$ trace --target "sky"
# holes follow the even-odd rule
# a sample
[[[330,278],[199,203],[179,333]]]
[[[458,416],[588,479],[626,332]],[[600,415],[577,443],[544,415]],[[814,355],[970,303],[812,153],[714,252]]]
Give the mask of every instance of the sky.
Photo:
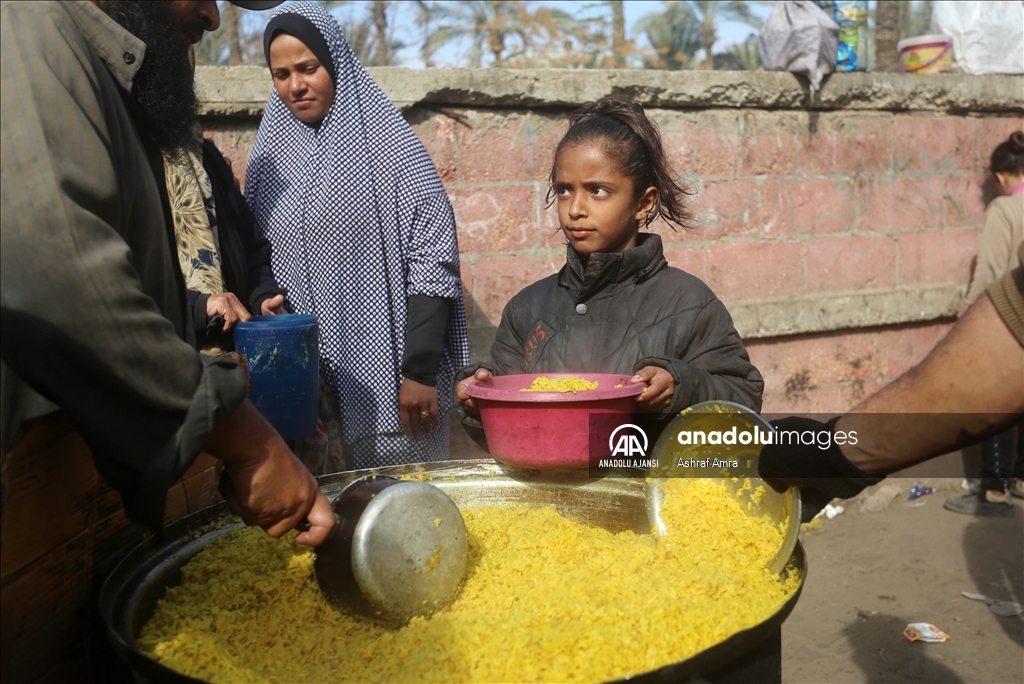
[[[636,37],[635,28],[640,18],[648,14],[663,11],[665,3],[660,0],[628,0],[624,5],[628,36]],[[743,41],[756,30],[742,23],[726,22],[720,26],[716,48]],[[413,13],[411,9],[399,13],[400,24],[396,27],[396,36],[404,43],[415,46],[420,41],[411,21]],[[557,8],[573,15],[577,15],[590,4],[584,0],[537,0],[533,5]],[[436,66],[462,66],[462,51],[453,45],[444,48],[435,55]],[[246,21],[247,28],[261,31],[275,11],[249,12]],[[400,50],[401,65],[414,68],[424,66],[415,47]],[[350,13],[354,16],[364,16],[367,11],[365,7],[368,3],[361,0],[354,0],[335,10],[335,14]],[[769,3],[750,2],[751,12],[763,20],[772,12]],[[646,44],[643,36],[637,36],[639,44]],[[601,11],[592,9],[587,12]]]

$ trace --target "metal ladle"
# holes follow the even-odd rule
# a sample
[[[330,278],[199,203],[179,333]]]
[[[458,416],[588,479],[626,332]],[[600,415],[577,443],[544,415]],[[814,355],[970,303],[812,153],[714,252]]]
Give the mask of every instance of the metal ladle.
[[[745,431],[750,434],[774,434],[774,428],[759,415],[747,407],[729,401],[709,401],[697,404],[683,411],[668,424],[655,446],[652,455],[660,466],[653,470],[645,491],[645,502],[652,530],[659,538],[686,531],[668,529],[660,516],[665,494],[658,480],[665,477],[712,477],[721,478],[728,492],[736,496],[750,516],[760,518],[767,515],[773,525],[784,524],[785,533],[779,549],[766,567],[775,575],[784,571],[798,542],[801,517],[801,502],[798,489],[792,488],[780,494],[762,481],[758,473],[757,462],[763,445],[759,443],[742,443],[698,446],[679,444],[678,435],[682,432],[696,433],[729,432],[735,427],[737,434]],[[738,462],[738,466],[727,469],[695,467],[691,465],[678,465],[680,460],[715,459]],[[756,502],[751,497],[759,485],[764,487],[764,492]],[[748,477],[752,486],[743,490],[743,483]]]
[[[414,617],[428,615],[448,604],[457,592],[465,576],[468,558],[468,537],[464,521],[455,503],[439,489],[424,482],[404,481],[385,476],[372,475],[353,481],[335,499],[333,506],[337,523],[323,543],[314,550],[314,573],[320,589],[331,604],[340,609],[387,626],[399,627]],[[308,529],[308,520],[297,529]]]

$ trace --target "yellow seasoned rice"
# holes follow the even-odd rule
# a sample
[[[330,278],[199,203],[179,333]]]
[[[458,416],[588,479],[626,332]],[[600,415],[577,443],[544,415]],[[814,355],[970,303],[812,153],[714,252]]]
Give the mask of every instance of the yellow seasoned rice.
[[[323,599],[312,575],[312,550],[294,542],[294,535],[275,541],[256,528],[240,529],[208,547],[184,567],[182,585],[169,589],[138,640],[140,651],[189,676],[216,682],[452,682],[603,681],[650,670],[684,659],[770,617],[799,586],[797,572],[782,581],[764,568],[781,542],[781,531],[765,520],[749,517],[717,480],[663,479],[666,501],[661,513],[669,530],[685,530],[661,539],[627,532],[615,534],[563,518],[552,508],[486,508],[463,511],[470,538],[469,575],[451,606],[429,618],[418,618],[394,632],[335,612]]]
[[[529,392],[570,392],[574,393],[581,391],[597,390],[599,386],[598,381],[589,381],[580,377],[548,378],[543,376],[534,379],[530,387],[521,389],[520,391]]]

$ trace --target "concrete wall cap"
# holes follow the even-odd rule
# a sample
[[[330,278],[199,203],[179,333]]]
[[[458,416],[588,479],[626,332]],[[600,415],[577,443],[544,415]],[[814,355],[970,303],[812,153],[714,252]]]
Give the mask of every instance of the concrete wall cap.
[[[627,96],[647,106],[666,109],[723,108],[957,112],[984,114],[1024,113],[1024,75],[916,75],[881,73],[857,73],[831,74],[815,97],[809,97],[805,79],[783,72],[544,69],[484,69],[376,67],[367,70],[400,110],[419,105],[450,106],[552,107],[572,108],[614,93]],[[259,115],[263,111],[272,85],[266,67],[197,67],[197,84],[203,116]]]

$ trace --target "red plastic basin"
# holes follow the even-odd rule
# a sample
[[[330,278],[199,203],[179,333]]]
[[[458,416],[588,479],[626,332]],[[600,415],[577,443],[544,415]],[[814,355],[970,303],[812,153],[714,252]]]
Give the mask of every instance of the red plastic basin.
[[[476,400],[491,454],[496,460],[521,468],[544,469],[586,468],[589,464],[589,415],[597,413],[630,414],[636,412],[636,398],[647,387],[645,383],[630,384],[630,375],[582,373],[545,373],[498,376],[483,382],[475,381],[468,386],[467,394]],[[524,392],[537,377],[559,378],[576,377],[600,383],[598,389],[576,392]]]

